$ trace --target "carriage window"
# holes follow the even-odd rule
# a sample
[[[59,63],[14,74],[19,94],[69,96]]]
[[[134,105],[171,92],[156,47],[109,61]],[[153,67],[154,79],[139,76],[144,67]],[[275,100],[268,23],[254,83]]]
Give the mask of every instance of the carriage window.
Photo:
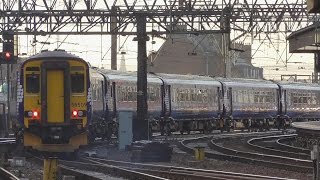
[[[27,74],[26,77],[26,92],[29,93],[39,93],[40,88],[39,81],[40,77],[39,74]]]
[[[80,93],[84,92],[84,74],[71,74],[71,89],[72,93]]]

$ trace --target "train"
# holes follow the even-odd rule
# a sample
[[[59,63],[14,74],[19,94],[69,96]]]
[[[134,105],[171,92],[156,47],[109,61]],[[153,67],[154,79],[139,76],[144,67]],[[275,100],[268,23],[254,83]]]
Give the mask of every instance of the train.
[[[279,82],[266,80],[214,77],[191,75],[163,74],[162,73],[149,73],[147,78],[148,84],[148,118],[151,131],[159,131],[163,134],[178,131],[182,134],[194,131],[200,131],[204,133],[208,133],[215,129],[223,131],[229,131],[233,129],[263,130],[268,130],[273,127],[280,129],[284,129],[294,121],[302,121],[319,120],[320,114],[319,110],[320,106],[320,88],[317,84],[305,83]],[[105,99],[105,106],[99,105],[101,112],[105,112],[104,119],[108,122],[116,122],[118,112],[123,111],[130,111],[135,115],[137,107],[136,90],[137,76],[136,72],[122,72],[97,68],[90,70],[100,74],[99,80],[105,79],[106,87],[99,90],[99,86],[94,86],[93,91],[102,91],[102,99]],[[96,99],[100,98],[93,98],[93,104]]]
[[[137,72],[124,72],[93,67],[82,59],[59,49],[56,51],[46,51],[29,58],[20,65],[17,92],[17,109],[19,122],[23,127],[24,145],[36,149],[46,151],[76,151],[81,145],[86,145],[97,138],[109,139],[118,133],[118,116],[120,111],[131,111],[136,119],[137,101]],[[319,120],[320,114],[320,87],[316,84],[280,82],[266,80],[213,77],[193,75],[184,75],[157,73],[147,73],[147,80],[148,84],[147,89],[148,119],[150,132],[158,131],[162,134],[169,134],[176,131],[182,134],[197,131],[208,133],[215,129],[223,131],[229,131],[233,129],[267,130],[273,127],[280,129],[285,128],[293,121],[300,121]]]
[[[88,63],[82,59],[78,57],[61,50],[54,51],[44,51],[28,58],[19,66],[19,75],[17,81],[17,116],[18,120],[22,126],[23,133],[23,143],[25,147],[30,147],[35,150],[47,152],[73,152],[83,146],[88,144],[88,125],[91,120],[90,88],[89,71]]]

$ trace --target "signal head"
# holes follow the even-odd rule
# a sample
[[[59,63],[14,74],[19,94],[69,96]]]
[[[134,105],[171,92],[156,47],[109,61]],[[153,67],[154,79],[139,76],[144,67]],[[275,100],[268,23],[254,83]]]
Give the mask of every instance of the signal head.
[[[9,61],[10,59],[11,61],[10,57],[11,59],[11,54],[9,52],[5,52],[5,60]]]
[[[0,63],[3,64],[14,64],[16,63],[16,59],[13,54],[14,53],[12,53],[8,51],[5,51],[0,53],[1,54]]]

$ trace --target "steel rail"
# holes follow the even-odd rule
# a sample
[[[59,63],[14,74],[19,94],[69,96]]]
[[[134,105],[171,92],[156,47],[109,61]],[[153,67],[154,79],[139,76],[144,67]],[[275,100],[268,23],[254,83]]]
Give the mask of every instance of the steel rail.
[[[20,179],[13,174],[7,170],[1,167],[0,168],[0,179],[7,180],[18,180]]]
[[[61,173],[62,174],[67,175],[65,174],[70,175],[76,177],[80,179],[91,180],[101,180],[101,178],[96,177],[92,176],[80,171],[80,170],[69,168],[71,167],[67,167],[65,166],[61,165],[60,164],[59,169]]]
[[[272,168],[279,168],[288,170],[292,171],[303,172],[307,172],[309,173],[313,171],[312,166],[298,166],[290,164],[286,164],[278,162],[275,162],[263,160],[258,160],[254,158],[244,157],[239,154],[238,154],[233,151],[229,151],[230,154],[220,154],[212,152],[207,152],[206,150],[205,155],[206,157],[220,160],[227,161],[225,160],[239,162],[249,164],[247,163],[264,166]],[[179,144],[179,148],[182,150],[191,154],[194,154],[195,149],[191,147],[187,146],[187,144],[192,143],[199,141],[200,138],[195,138],[197,139],[193,139],[182,141]],[[222,146],[222,151],[224,151],[224,149]]]
[[[212,140],[211,140],[208,145],[213,149],[224,154],[231,155],[235,155],[241,157],[248,158],[256,161],[257,160],[263,161],[266,164],[272,164],[275,166],[279,166],[280,169],[283,165],[285,168],[289,168],[288,170],[293,169],[291,170],[300,171],[304,171],[311,168],[312,166],[312,161],[310,160],[305,160],[294,158],[266,154],[260,153],[247,152],[238,150],[236,150],[219,145]],[[299,165],[294,165],[297,164]]]
[[[222,178],[227,176],[234,177],[239,177],[239,179],[246,179],[244,178],[253,179],[276,179],[283,180],[287,178],[282,178],[266,176],[257,175],[240,173],[221,171],[203,169],[187,168],[183,167],[167,166],[151,164],[137,163],[110,160],[99,158],[81,158],[85,161],[88,161],[93,163],[97,162],[104,163],[112,165],[119,166],[126,168],[138,168],[150,171],[155,170],[155,171],[174,172],[184,172],[200,174],[202,173],[204,174],[208,174],[215,175],[215,177],[220,177]]]
[[[122,177],[126,179],[130,179],[134,180],[138,179],[149,180],[167,180],[167,179],[143,173],[125,169],[120,167],[108,165],[103,165],[95,163],[87,163],[76,161],[72,161],[61,160],[57,161],[59,162],[58,166],[62,173],[66,173],[66,175],[71,175],[81,178],[79,179],[84,179],[95,180],[100,178],[92,176],[88,174],[82,172],[79,170],[84,170],[88,171],[97,172],[107,175],[113,176]],[[43,159],[32,154],[30,154],[38,163],[42,163]],[[71,168],[75,168],[76,169],[71,169]]]
[[[249,147],[262,152],[279,156],[294,158],[301,159],[309,160],[310,158],[310,152],[307,153],[309,154],[303,153],[298,153],[290,151],[287,151],[283,149],[277,149],[269,148],[264,146],[258,145],[255,143],[263,141],[272,140],[276,139],[275,143],[277,146],[277,143],[276,143],[280,138],[284,137],[286,138],[290,137],[294,137],[297,135],[295,134],[291,134],[293,135],[288,135],[272,136],[253,138],[248,140],[247,143],[249,146]],[[290,147],[284,147],[287,149]]]
[[[289,139],[293,139],[290,137],[288,138],[286,138],[278,139],[277,142],[278,145],[286,148],[290,148],[291,150],[291,151],[299,153],[303,153],[307,154],[311,152],[310,151],[309,149],[301,148],[289,145],[284,143],[285,142],[289,140]]]
[[[121,177],[128,179],[137,180],[135,179],[154,180],[166,180],[168,179],[143,173],[132,170],[130,170],[120,167],[109,165],[108,165],[101,163],[86,163],[82,162],[70,161],[59,160],[60,164],[64,165],[70,167],[87,170],[89,171],[98,172],[114,176]]]

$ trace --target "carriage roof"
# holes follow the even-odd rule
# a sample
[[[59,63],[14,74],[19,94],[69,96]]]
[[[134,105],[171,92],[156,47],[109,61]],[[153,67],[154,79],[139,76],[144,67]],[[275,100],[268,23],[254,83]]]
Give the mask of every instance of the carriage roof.
[[[71,59],[75,60],[75,59],[79,60],[83,60],[83,59],[75,55],[69,53],[63,50],[57,50],[53,51],[42,51],[41,53],[31,56],[26,59],[26,61],[30,60],[34,60],[39,59],[39,60],[44,59],[51,59],[58,60]]]
[[[232,78],[215,78],[215,79],[220,81],[224,84],[229,87],[237,87],[254,88],[269,88],[273,89],[278,88],[278,84],[271,81],[260,79],[250,79]]]

